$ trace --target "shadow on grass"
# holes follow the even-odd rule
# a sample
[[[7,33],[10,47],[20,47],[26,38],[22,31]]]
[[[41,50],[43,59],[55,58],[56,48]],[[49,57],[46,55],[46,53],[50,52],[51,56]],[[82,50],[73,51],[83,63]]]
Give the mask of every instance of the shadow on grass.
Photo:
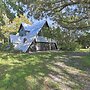
[[[66,54],[63,52],[46,52],[48,53],[43,52],[45,53],[40,53],[28,54],[20,53],[16,54],[12,53],[0,53],[0,90],[50,90],[45,88],[47,88],[47,85],[45,85],[46,77],[53,79],[58,78],[59,81],[59,79],[64,80],[60,77],[57,76],[61,76],[69,80],[70,81],[71,81],[78,84],[79,86],[81,82],[78,82],[78,80],[75,80],[74,77],[75,75],[68,73],[63,67],[55,65],[56,62],[62,63],[62,62],[71,67],[72,66],[76,68],[78,67],[76,66],[74,66],[64,61],[67,59],[67,54]],[[72,88],[72,90],[76,89],[76,86],[78,85],[74,85],[64,84],[68,87]],[[51,74],[55,76],[55,78],[50,77],[49,74]],[[55,67],[55,70],[51,69],[51,68]],[[56,69],[58,69],[62,72],[57,72],[59,71]],[[57,90],[60,90],[60,88],[57,88]],[[57,82],[56,80],[56,82],[60,84],[60,82]],[[48,86],[49,88],[51,87],[49,86]],[[55,88],[54,86],[53,88]]]
[[[64,59],[64,63],[68,66],[75,67],[77,69],[84,71],[88,71],[89,70],[90,72],[90,66],[89,66],[84,62],[87,62],[84,57],[86,57],[90,54],[89,52],[69,52],[68,54],[67,52],[67,57],[68,59],[66,63]],[[84,61],[83,59],[84,58]]]

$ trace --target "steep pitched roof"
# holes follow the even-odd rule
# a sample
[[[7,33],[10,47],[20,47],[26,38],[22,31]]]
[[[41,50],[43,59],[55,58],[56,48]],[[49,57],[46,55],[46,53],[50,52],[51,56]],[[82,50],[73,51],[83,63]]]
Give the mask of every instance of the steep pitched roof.
[[[27,24],[23,22],[21,24],[18,32],[20,31],[21,27],[22,27],[25,29],[23,30],[30,31],[31,25]]]
[[[31,44],[32,44],[33,40],[37,38],[36,37],[39,32],[46,23],[48,26],[49,26],[46,20],[43,20],[39,21],[36,23],[32,25],[29,25],[24,23],[20,24],[23,26],[24,30],[29,31],[31,32],[29,33],[25,36],[21,37],[16,35],[10,35],[11,42],[14,44],[15,44],[15,49],[22,50],[20,51],[26,52]],[[25,43],[23,43],[24,38],[28,39],[27,40],[27,42]],[[17,43],[18,41],[18,45]]]
[[[49,28],[48,22],[45,20],[41,20],[37,22],[32,25],[27,24],[23,22],[22,22],[20,26],[23,26],[24,30],[29,31],[33,31],[34,29],[34,31],[39,29],[43,27],[43,25],[45,25],[46,24]]]
[[[30,31],[30,35],[33,35],[31,36],[37,35],[42,28],[47,22],[46,20],[42,20],[32,25]]]

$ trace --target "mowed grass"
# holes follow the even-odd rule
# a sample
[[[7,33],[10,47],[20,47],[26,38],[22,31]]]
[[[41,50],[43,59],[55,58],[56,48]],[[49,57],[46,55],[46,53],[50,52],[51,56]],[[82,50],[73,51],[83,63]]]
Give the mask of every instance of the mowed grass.
[[[78,51],[83,52],[90,52],[90,48],[86,49],[81,49]]]
[[[83,82],[78,80],[77,77],[81,77],[79,75],[76,77],[77,74],[82,72],[86,70],[82,68],[80,68],[76,65],[72,65],[71,61],[72,60],[68,60],[72,57],[68,56],[68,53],[62,52],[43,52],[30,54],[24,53],[14,53],[0,52],[0,90],[70,90],[81,90],[82,87],[84,83]],[[89,60],[90,57],[86,57],[89,59],[86,59],[84,57],[85,62],[89,61]],[[90,65],[90,62],[88,62],[89,63]],[[84,74],[86,73],[81,73]],[[70,63],[68,62],[70,61]],[[78,62],[77,60],[76,62]]]

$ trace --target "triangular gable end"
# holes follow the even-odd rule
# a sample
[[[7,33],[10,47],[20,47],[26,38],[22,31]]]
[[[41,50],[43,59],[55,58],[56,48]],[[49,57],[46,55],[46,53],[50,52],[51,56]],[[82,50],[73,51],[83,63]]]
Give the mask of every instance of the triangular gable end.
[[[46,25],[49,29],[49,25],[47,21],[46,21],[44,25]]]
[[[23,27],[25,31],[30,31],[32,25],[28,24],[22,22],[19,28],[18,33],[22,27]]]
[[[43,25],[42,26],[38,32],[37,34],[38,36],[41,31],[42,33],[44,29],[42,28],[44,27],[48,27],[48,31],[50,27],[47,21],[46,20],[42,20],[42,23],[44,21]]]
[[[38,22],[38,26],[40,24],[41,25],[38,31],[37,34],[38,36],[38,34],[42,29],[44,26],[48,27],[49,28],[50,27],[47,21],[46,20],[42,20]],[[41,24],[41,23],[42,23],[43,24]]]

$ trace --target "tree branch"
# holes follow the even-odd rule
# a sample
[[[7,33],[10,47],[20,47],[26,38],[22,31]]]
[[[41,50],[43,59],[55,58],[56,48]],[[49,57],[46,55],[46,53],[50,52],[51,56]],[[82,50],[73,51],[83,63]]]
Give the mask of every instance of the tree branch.
[[[83,20],[84,19],[88,19],[90,17],[86,16],[84,17],[83,17],[74,21],[68,21],[62,20],[63,22],[70,23],[77,23]]]
[[[73,2],[66,3],[61,6],[59,7],[61,7],[59,11],[61,11],[68,6],[74,5],[77,4],[90,4],[90,1],[83,0],[85,1],[81,0],[77,0],[79,1]],[[53,10],[57,9],[57,8],[56,6]],[[57,2],[60,3],[60,1]]]

